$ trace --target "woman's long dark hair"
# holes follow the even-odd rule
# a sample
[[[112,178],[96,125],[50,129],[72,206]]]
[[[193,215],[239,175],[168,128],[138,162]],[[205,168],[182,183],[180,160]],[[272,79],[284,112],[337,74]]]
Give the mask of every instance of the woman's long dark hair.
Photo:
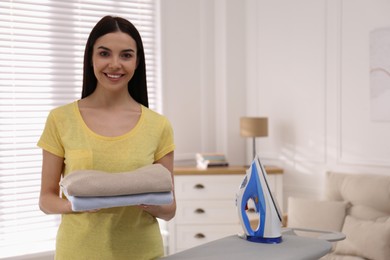
[[[93,46],[98,38],[106,34],[119,31],[127,34],[135,40],[137,47],[137,59],[138,65],[131,80],[128,83],[128,90],[133,99],[144,106],[148,107],[148,98],[147,87],[146,72],[144,48],[140,34],[134,25],[126,19],[119,17],[105,16],[98,22],[92,30],[87,41],[84,54],[83,75],[82,98],[86,97],[93,93],[97,85],[97,79],[94,73],[92,62]]]

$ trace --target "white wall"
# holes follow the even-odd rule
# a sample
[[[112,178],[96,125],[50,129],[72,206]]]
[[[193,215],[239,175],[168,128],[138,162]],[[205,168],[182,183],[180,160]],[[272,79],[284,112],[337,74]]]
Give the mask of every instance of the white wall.
[[[239,136],[239,116],[269,116],[269,137],[257,139],[257,150],[266,163],[282,166],[285,170],[284,185],[285,199],[289,196],[321,197],[325,170],[390,174],[390,122],[375,122],[370,119],[369,53],[369,31],[379,27],[390,27],[390,2],[385,0],[337,0],[331,1],[291,0],[225,0],[165,0],[161,2],[162,14],[162,34],[164,101],[164,112],[171,120],[175,130],[177,164],[192,158],[196,152],[220,151],[226,153],[231,164],[245,164],[250,156],[250,142]]]
[[[245,29],[242,24],[245,20],[245,6],[238,1],[233,2],[201,0],[194,1],[190,0],[165,0],[161,2],[162,16],[162,63],[164,112],[171,120],[174,128],[177,147],[176,156],[179,162],[183,160],[194,160],[196,152],[222,152],[227,155],[230,163],[235,164],[243,164],[245,160],[245,140],[239,138],[239,117],[246,114],[245,99],[246,95],[245,56]]]

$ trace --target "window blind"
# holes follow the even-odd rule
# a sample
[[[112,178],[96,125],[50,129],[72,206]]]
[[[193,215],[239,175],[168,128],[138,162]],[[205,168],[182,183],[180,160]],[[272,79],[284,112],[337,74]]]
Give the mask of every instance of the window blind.
[[[41,171],[41,151],[36,144],[43,130],[48,112],[55,107],[71,102],[81,97],[82,73],[84,48],[89,33],[98,20],[105,15],[115,15],[130,19],[138,29],[143,39],[146,59],[149,101],[150,108],[160,111],[158,39],[158,0],[66,0],[10,0],[0,2],[0,258],[12,256],[53,250],[55,237],[59,221],[59,215],[45,215],[39,209],[38,205]]]

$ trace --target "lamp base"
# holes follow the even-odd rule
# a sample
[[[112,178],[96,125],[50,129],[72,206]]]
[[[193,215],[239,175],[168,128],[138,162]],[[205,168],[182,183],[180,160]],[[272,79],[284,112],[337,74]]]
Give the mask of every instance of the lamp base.
[[[253,155],[252,160],[255,158],[256,154],[256,146],[255,137],[253,137]]]

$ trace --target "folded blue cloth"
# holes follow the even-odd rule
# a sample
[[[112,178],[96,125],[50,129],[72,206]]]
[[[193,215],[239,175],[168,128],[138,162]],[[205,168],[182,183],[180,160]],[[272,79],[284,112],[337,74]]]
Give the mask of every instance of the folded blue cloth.
[[[115,207],[138,205],[144,204],[145,205],[160,205],[169,204],[173,202],[173,192],[164,192],[148,193],[128,195],[114,196],[88,197],[84,197],[72,196],[65,194],[66,196],[71,203],[73,211],[83,211],[99,209]]]

